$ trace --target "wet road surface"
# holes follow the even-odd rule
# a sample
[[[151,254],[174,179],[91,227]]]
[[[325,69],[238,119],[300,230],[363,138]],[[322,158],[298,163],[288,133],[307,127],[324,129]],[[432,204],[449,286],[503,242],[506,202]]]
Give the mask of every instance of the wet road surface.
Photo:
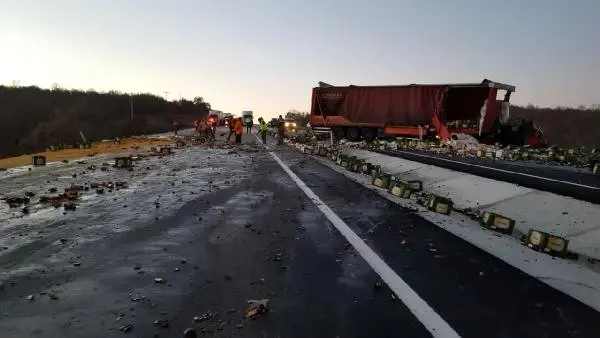
[[[75,212],[41,208],[21,218],[16,211],[2,209],[0,265],[0,337],[179,337],[186,328],[195,328],[201,336],[232,337],[432,337],[419,318],[406,307],[273,158],[256,145],[254,136],[246,135],[242,149],[188,148],[169,157],[146,159],[137,163],[134,172],[117,171],[42,179],[32,173],[18,181],[0,180],[2,191],[42,190],[48,183],[56,186],[119,177],[129,183],[127,188],[100,196],[89,193]],[[597,337],[600,314],[463,241],[290,148],[272,146],[276,155],[403,279],[462,337]],[[269,312],[252,319],[243,319],[250,299],[269,299]]]

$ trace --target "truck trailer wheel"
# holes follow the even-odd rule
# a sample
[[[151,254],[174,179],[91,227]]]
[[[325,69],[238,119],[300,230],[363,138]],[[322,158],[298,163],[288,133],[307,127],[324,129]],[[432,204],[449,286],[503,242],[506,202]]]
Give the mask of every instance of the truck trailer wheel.
[[[361,133],[364,140],[369,143],[373,142],[376,136],[376,130],[372,128],[362,128]]]
[[[345,136],[345,131],[343,127],[337,127],[333,129],[333,135],[336,140],[340,140],[344,138]]]
[[[348,140],[353,141],[359,141],[360,139],[360,131],[359,129],[354,127],[351,127],[347,129],[347,136]]]

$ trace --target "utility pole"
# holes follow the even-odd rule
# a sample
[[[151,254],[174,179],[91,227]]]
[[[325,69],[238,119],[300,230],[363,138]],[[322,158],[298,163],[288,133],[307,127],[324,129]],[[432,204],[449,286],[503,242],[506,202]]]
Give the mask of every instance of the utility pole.
[[[134,110],[133,95],[130,95],[130,116],[132,122],[134,118]]]
[[[168,101],[168,96],[169,92],[167,91],[163,92],[165,93],[165,100]]]

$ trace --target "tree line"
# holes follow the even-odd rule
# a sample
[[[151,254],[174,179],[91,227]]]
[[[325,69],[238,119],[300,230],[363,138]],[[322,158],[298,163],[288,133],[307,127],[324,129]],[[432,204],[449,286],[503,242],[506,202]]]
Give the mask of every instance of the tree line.
[[[103,93],[94,91],[68,90],[55,86],[51,89],[42,89],[38,87],[0,86],[0,158],[41,151],[52,145],[65,144],[75,144],[82,141],[80,134],[82,132],[88,140],[95,141],[109,138],[172,131],[174,120],[179,120],[182,127],[191,126],[193,120],[207,116],[211,106],[199,96],[192,101],[184,99],[173,101],[168,101],[161,97],[151,94],[127,94],[114,91]]]
[[[180,120],[182,127],[191,126],[193,120],[206,117],[211,106],[200,97],[189,100],[168,101],[161,97],[151,94],[127,94],[114,91],[103,93],[92,90],[66,90],[54,85],[52,89],[42,89],[38,87],[4,86],[0,86],[0,158],[41,151],[52,145],[76,143],[81,142],[80,131],[91,141],[114,137],[127,136],[171,131],[174,119]],[[551,143],[564,147],[600,147],[600,134],[597,129],[600,124],[600,106],[571,108],[566,107],[542,108],[530,105],[525,107],[519,106],[511,106],[511,115],[534,120],[543,130]],[[283,115],[287,118],[295,118],[300,125],[305,125],[309,119],[308,113],[292,110]]]

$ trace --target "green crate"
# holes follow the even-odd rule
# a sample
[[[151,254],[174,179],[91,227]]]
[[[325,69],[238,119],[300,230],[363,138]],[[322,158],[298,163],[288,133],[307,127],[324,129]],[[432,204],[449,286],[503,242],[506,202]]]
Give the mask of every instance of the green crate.
[[[396,176],[392,175],[391,174],[389,183],[387,186],[388,193],[392,193],[390,192],[397,186],[401,186],[402,184],[402,183]]]
[[[569,241],[561,237],[549,234],[546,238],[546,242],[543,251],[551,255],[563,257],[567,255],[568,251],[568,247]]]
[[[423,189],[423,182],[419,180],[410,180],[406,182],[406,183],[408,187],[409,188],[413,191],[422,191]]]
[[[374,178],[382,173],[381,166],[377,165],[373,167],[370,174],[371,174],[372,178],[374,179]]]
[[[326,157],[328,153],[328,149],[325,147],[319,147],[318,150],[318,156]]]
[[[412,190],[403,182],[397,180],[391,182],[389,187],[388,190],[389,193],[395,196],[403,198],[410,198],[411,194],[412,194]]]
[[[328,154],[328,158],[332,161],[335,162],[337,161],[338,153],[337,151],[333,151]]]
[[[46,164],[46,157],[44,156],[39,155],[37,156],[33,156],[32,159],[32,164],[35,166],[45,166]]]
[[[350,169],[351,166],[353,162],[355,162],[357,160],[356,156],[349,156],[351,157],[347,157],[347,159],[341,163],[342,167],[344,167],[346,169]]]
[[[118,168],[129,168],[133,166],[133,161],[131,157],[119,157],[115,158],[115,167]]]
[[[372,182],[373,185],[378,187],[381,188],[386,189],[389,185],[391,180],[391,176],[387,174],[383,173],[381,173],[374,176]]]
[[[439,196],[435,195],[431,195],[427,203],[427,208],[432,211],[442,214],[449,215],[451,212],[453,206],[453,202],[449,199]]]
[[[368,162],[366,162],[362,164],[361,172],[364,174],[366,174],[370,175],[374,166],[370,163]]]
[[[550,235],[546,233],[538,230],[530,229],[528,232],[527,236],[525,238],[525,244],[529,247],[536,250],[543,250],[545,246],[547,237]]]
[[[508,234],[512,234],[515,224],[514,220],[492,212],[485,211],[481,217],[481,224],[487,228],[501,233]]]
[[[353,160],[350,167],[350,171],[357,173],[363,172],[362,171],[362,167],[365,162],[366,161],[362,159],[358,159],[354,161]]]

